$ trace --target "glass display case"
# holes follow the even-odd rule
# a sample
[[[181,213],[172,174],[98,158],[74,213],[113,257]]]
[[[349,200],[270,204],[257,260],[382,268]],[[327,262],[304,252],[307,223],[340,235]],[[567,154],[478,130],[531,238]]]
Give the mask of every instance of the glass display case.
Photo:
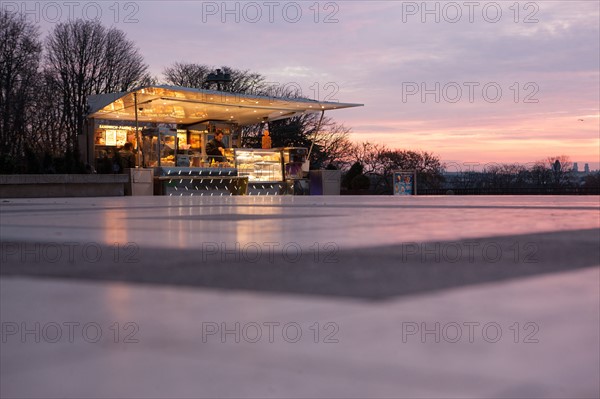
[[[175,129],[161,128],[147,128],[142,131],[142,151],[144,159],[144,165],[149,167],[164,166],[176,166],[175,158],[178,148],[178,143],[177,132]]]
[[[279,182],[283,181],[282,153],[280,149],[254,149],[234,148],[235,165],[238,171],[238,176],[247,176],[250,182]]]

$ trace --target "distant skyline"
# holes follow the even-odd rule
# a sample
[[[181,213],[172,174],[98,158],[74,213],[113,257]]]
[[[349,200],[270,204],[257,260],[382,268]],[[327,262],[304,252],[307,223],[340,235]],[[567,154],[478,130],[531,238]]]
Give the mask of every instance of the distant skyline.
[[[57,22],[65,22],[71,16],[90,19],[98,15],[106,26],[114,26],[122,30],[136,43],[154,75],[161,79],[163,69],[177,61],[246,69],[263,74],[271,82],[298,85],[307,97],[365,104],[362,108],[330,112],[328,116],[352,128],[352,140],[384,143],[390,147],[434,152],[443,160],[460,163],[526,163],[561,154],[567,155],[581,166],[587,162],[593,170],[600,168],[600,14],[598,1],[511,1],[488,2],[335,1],[179,2],[144,1],[128,2],[103,1],[63,2],[0,1],[1,8],[24,8],[30,20],[38,20],[44,37]]]

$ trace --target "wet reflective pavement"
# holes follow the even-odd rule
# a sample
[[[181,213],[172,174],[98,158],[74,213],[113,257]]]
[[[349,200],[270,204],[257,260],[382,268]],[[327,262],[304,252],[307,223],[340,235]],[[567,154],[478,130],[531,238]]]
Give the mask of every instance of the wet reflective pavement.
[[[0,353],[1,397],[413,397],[598,397],[600,393],[600,251],[600,210],[598,197],[447,197],[236,197],[210,198],[144,197],[4,200],[0,205],[2,349]]]

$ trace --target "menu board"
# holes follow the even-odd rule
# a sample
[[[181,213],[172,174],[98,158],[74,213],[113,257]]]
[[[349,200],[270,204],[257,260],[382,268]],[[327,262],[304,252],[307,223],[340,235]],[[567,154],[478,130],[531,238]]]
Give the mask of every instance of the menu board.
[[[110,146],[116,146],[116,130],[106,130],[105,133],[105,145]]]
[[[119,130],[107,129],[105,132],[105,145],[110,146],[122,146],[126,143],[127,139],[127,132],[123,130]]]
[[[393,171],[393,183],[394,195],[416,195],[416,171]]]

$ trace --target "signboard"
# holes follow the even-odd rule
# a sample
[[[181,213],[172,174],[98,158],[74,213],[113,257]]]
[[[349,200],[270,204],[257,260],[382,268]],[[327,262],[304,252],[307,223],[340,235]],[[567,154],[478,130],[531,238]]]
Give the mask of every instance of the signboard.
[[[393,171],[393,185],[394,195],[416,195],[417,191],[416,175],[416,171]]]
[[[127,135],[126,131],[122,130],[106,130],[105,133],[105,145],[110,146],[122,146],[124,145],[126,141]]]

